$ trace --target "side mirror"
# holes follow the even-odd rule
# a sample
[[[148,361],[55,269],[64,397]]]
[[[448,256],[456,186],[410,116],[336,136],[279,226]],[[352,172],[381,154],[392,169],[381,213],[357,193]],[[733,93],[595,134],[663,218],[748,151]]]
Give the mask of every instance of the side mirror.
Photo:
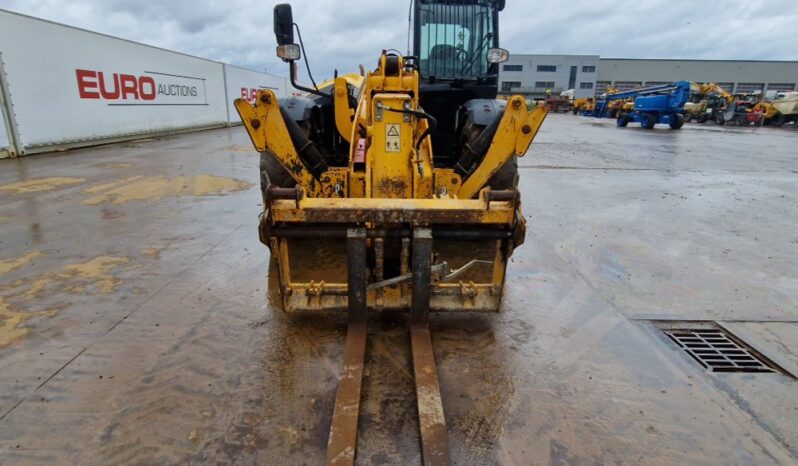
[[[278,46],[294,44],[293,23],[292,10],[290,4],[285,3],[275,5],[273,15],[274,31]]]

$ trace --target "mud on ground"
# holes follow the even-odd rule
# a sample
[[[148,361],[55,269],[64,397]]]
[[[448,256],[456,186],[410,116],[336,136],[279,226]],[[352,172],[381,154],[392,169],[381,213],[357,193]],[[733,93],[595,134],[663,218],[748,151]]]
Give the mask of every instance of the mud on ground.
[[[798,164],[793,130],[725,130],[688,124],[682,131],[617,129],[612,121],[551,114],[519,169],[529,236],[509,265],[506,299],[501,315],[435,315],[432,330],[455,464],[560,465],[705,465],[796,464],[798,456],[798,386],[790,374],[722,374],[706,372],[657,328],[660,321],[714,320],[792,374],[798,374]],[[268,251],[257,240],[258,158],[241,127],[0,162],[0,464],[319,464],[323,460],[345,333],[344,315],[287,316],[271,308],[267,295]],[[412,464],[420,462],[406,323],[402,314],[384,314],[371,319],[359,457],[359,464]]]

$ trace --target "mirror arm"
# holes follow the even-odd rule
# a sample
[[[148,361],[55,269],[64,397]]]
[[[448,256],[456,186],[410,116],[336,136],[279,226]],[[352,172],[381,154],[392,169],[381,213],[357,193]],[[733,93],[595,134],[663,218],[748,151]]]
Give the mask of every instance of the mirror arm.
[[[299,90],[307,92],[313,94],[321,96],[328,96],[319,90],[307,87],[300,84],[296,81],[297,70],[296,68],[297,66],[295,61],[291,60],[289,63],[290,69],[290,81],[293,87]]]

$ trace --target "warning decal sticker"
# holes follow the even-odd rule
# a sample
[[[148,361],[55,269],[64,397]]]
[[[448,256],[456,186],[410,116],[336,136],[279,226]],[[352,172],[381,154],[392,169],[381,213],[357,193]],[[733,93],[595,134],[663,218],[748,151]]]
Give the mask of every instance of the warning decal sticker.
[[[400,140],[400,133],[401,129],[399,124],[386,124],[386,152],[400,152],[401,143]]]

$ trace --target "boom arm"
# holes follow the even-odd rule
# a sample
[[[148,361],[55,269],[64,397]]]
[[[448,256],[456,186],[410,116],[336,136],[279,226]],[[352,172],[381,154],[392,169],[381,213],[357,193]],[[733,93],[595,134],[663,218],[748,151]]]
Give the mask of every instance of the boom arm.
[[[715,83],[705,83],[699,87],[699,93],[704,94],[708,94],[713,93],[717,94],[724,99],[730,104],[733,100],[733,96],[721,87]]]

